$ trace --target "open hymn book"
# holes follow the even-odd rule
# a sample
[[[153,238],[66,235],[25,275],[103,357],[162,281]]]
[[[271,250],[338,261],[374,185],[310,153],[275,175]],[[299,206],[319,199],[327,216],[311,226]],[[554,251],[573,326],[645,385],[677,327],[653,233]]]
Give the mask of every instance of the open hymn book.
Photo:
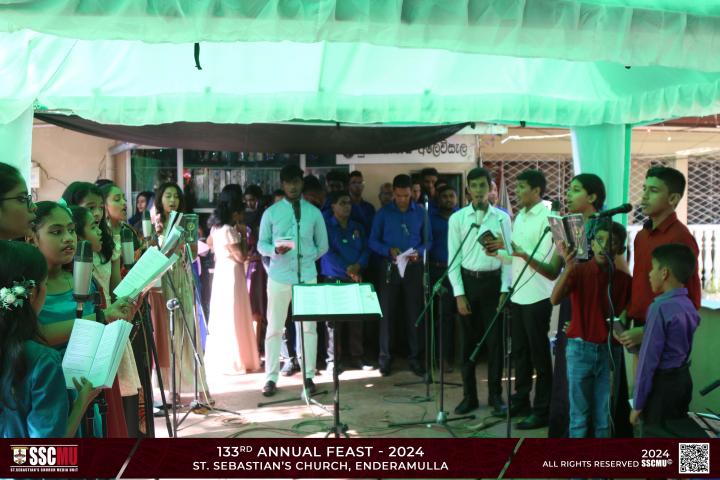
[[[371,284],[306,284],[293,286],[293,315],[350,315],[359,314],[382,315],[377,296]]]
[[[74,388],[73,377],[77,378],[84,377],[88,379],[94,388],[111,388],[113,383],[133,325],[120,319],[107,325],[90,320],[76,319],[73,328],[62,362],[62,366],[67,388]]]
[[[129,297],[135,299],[148,288],[161,276],[178,260],[178,256],[174,254],[169,257],[165,256],[157,247],[150,247],[140,258],[118,285],[113,292],[117,298]]]

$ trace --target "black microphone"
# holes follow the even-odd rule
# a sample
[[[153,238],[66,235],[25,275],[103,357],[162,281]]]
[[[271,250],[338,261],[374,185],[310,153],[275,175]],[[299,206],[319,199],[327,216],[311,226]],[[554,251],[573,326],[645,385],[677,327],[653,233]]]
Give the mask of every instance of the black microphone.
[[[143,213],[142,220],[142,227],[143,237],[146,239],[150,239],[153,235],[154,231],[152,223],[150,216],[150,212],[146,209]]]
[[[299,222],[300,224],[301,214],[300,205],[300,201],[298,200],[293,202],[292,202],[295,218],[298,224]]]
[[[718,379],[704,388],[699,392],[701,396],[705,396],[717,388],[720,387],[720,379]]]
[[[595,213],[595,214],[591,215],[591,218],[595,218],[610,217],[619,214],[626,214],[630,212],[633,208],[632,204],[626,203],[614,208]]]
[[[551,210],[552,214],[557,215],[561,214],[560,213],[561,208],[561,204],[559,200],[555,199],[551,201]]]
[[[134,235],[131,229],[127,226],[123,226],[121,230],[121,250],[123,263],[126,268],[129,268],[133,266],[135,262]]]
[[[73,298],[77,303],[76,310],[77,318],[81,318],[83,311],[83,303],[91,298],[89,292],[90,288],[90,284],[93,268],[93,254],[91,246],[88,241],[83,240],[78,243],[76,253],[74,258],[73,275]]]

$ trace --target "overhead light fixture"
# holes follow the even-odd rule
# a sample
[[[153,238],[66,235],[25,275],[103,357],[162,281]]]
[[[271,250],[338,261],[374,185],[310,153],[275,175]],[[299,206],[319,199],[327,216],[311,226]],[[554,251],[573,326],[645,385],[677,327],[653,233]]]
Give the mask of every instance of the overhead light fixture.
[[[504,144],[511,140],[542,140],[549,139],[566,138],[571,136],[571,133],[566,133],[568,134],[546,135],[528,136],[524,136],[512,135],[505,138],[501,141],[501,144]]]

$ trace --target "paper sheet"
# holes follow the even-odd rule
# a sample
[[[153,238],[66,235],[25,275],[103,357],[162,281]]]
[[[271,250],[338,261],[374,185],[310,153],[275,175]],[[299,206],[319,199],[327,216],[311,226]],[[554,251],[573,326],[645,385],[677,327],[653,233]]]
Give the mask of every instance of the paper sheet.
[[[143,290],[147,286],[172,265],[177,260],[177,256],[167,257],[160,252],[157,247],[151,247],[144,253],[138,261],[118,285],[113,292],[118,298],[127,297],[136,298]]]
[[[397,256],[396,261],[398,268],[399,274],[401,278],[404,278],[405,271],[408,264],[411,256],[417,254],[417,251],[413,248],[411,248]]]

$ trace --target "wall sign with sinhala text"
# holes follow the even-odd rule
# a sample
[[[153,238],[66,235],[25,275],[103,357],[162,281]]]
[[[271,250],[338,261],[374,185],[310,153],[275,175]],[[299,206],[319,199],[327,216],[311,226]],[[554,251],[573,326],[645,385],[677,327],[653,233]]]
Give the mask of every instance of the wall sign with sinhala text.
[[[337,155],[337,165],[388,164],[420,164],[425,163],[429,164],[448,163],[475,163],[476,155],[477,137],[473,135],[455,135],[430,146],[406,152],[396,152],[384,154],[371,154]]]

